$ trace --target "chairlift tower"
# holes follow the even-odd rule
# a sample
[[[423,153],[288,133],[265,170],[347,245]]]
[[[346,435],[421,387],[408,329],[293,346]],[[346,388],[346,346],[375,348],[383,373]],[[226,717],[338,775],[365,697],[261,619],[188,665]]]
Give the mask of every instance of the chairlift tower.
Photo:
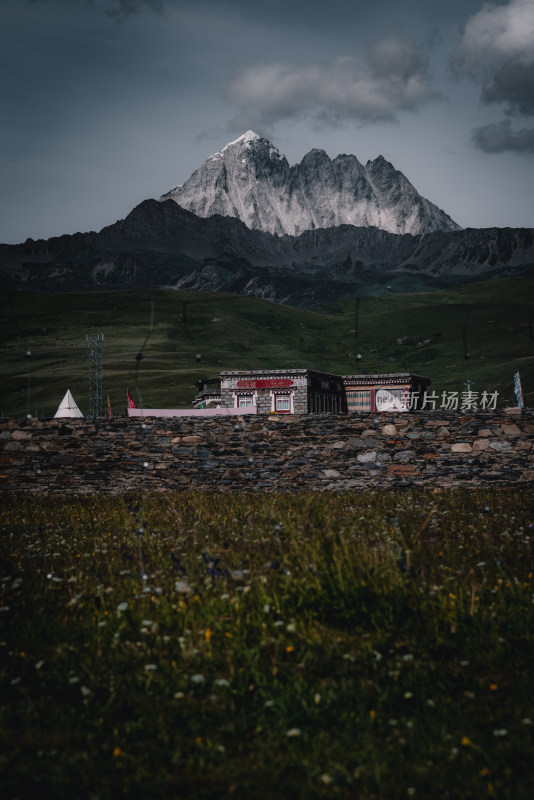
[[[95,336],[86,335],[86,340],[88,351],[89,379],[89,417],[98,417],[102,416],[102,363],[104,334],[99,334]]]

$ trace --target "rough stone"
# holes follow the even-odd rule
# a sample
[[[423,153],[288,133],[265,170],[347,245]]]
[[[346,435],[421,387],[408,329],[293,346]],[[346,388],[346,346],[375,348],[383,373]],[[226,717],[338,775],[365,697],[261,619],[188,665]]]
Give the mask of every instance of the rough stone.
[[[384,436],[387,436],[392,437],[397,435],[398,433],[398,428],[393,424],[387,424],[382,427],[382,431],[381,431]]]
[[[344,449],[360,448],[368,446],[368,442],[360,438],[351,437],[347,441]]]
[[[451,452],[460,453],[468,453],[472,451],[472,447],[469,443],[463,442],[459,442],[461,443],[456,443],[451,445]]]
[[[473,446],[473,450],[480,451],[486,450],[490,444],[489,439],[485,438],[478,438],[474,441]]]
[[[223,479],[228,480],[236,480],[240,478],[242,474],[242,470],[238,468],[231,467],[226,470],[223,474]]]
[[[57,454],[52,456],[50,460],[50,464],[54,466],[57,465],[71,465],[75,463],[76,459],[76,455],[72,454]]]
[[[503,433],[507,436],[521,436],[521,431],[516,424],[504,424],[504,422],[501,426]]]
[[[421,473],[417,470],[415,466],[406,464],[392,464],[387,467],[388,473],[392,474],[405,476],[412,475],[421,475]]]
[[[377,458],[377,454],[376,451],[371,451],[366,453],[359,453],[357,456],[357,460],[362,463],[375,462]]]
[[[9,441],[3,448],[4,451],[9,452],[13,452],[22,451],[23,447],[21,443],[17,441]]]
[[[341,473],[334,469],[328,469],[323,471],[324,477],[332,479],[333,478],[340,478],[342,477]]]
[[[498,451],[503,452],[511,451],[512,449],[511,445],[506,441],[501,441],[498,440],[490,442],[489,447],[494,450]]]
[[[411,450],[401,450],[393,456],[394,460],[403,463],[407,462],[413,459],[415,455],[415,451]]]

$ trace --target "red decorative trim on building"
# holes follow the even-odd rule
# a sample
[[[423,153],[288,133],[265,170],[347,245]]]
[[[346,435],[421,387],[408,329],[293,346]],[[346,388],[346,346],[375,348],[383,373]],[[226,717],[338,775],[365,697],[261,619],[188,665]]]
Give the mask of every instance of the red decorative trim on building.
[[[275,388],[280,388],[291,387],[295,385],[293,380],[280,378],[282,379],[260,379],[238,380],[236,383],[236,388],[241,389]]]

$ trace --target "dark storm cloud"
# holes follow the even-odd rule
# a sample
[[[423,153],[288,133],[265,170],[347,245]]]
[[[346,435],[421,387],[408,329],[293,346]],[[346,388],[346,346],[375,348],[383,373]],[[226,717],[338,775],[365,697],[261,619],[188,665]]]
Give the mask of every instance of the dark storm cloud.
[[[505,103],[508,114],[534,115],[534,58],[531,62],[520,59],[509,62],[501,67],[493,76],[485,81],[482,91],[482,98],[484,102],[491,103]]]
[[[456,75],[468,75],[482,82],[481,99],[487,103],[506,103],[508,113],[534,114],[534,3],[530,0],[510,0],[509,4],[496,6],[487,4],[467,21],[460,44],[452,56],[451,66]]]
[[[475,129],[472,134],[472,140],[475,146],[481,151],[492,154],[507,152],[522,154],[534,154],[534,128],[524,129],[514,132],[512,129],[510,120],[504,120],[501,122],[487,125]]]
[[[126,17],[138,12],[144,8],[148,8],[160,12],[163,10],[165,4],[164,0],[116,0],[112,7],[107,13],[112,17]]]
[[[102,7],[105,12],[111,17],[126,17],[132,14],[139,12],[145,8],[151,9],[158,12],[163,10],[166,0],[99,0],[82,0],[78,0],[78,2],[90,6]],[[31,4],[40,4],[47,3],[53,6],[54,0],[27,0]],[[65,4],[68,2],[72,3],[74,0],[59,0]]]
[[[244,65],[232,77],[226,89],[226,98],[243,111],[234,122],[237,129],[247,125],[248,121],[268,126],[285,119],[309,115],[325,122],[352,119],[367,122],[394,121],[400,111],[412,111],[437,98],[438,94],[431,87],[427,55],[412,42],[401,37],[389,36],[369,45],[365,63],[350,55],[339,56],[329,61],[320,61],[299,65],[278,61],[253,65]]]

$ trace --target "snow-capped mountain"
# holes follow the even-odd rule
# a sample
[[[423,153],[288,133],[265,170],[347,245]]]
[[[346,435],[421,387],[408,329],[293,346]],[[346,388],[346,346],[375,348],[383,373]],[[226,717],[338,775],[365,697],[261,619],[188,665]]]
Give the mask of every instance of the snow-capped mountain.
[[[331,160],[324,150],[312,149],[298,165],[290,166],[286,158],[266,139],[251,131],[247,132],[209,157],[186,182],[163,195],[160,200],[173,199],[182,207],[201,217],[209,217],[216,214],[238,218],[250,228],[279,235],[298,235],[305,231],[348,224],[359,227],[375,227],[396,234],[415,234],[461,230],[459,226],[443,211],[419,194],[407,178],[381,156],[363,166],[354,155],[339,155]]]

